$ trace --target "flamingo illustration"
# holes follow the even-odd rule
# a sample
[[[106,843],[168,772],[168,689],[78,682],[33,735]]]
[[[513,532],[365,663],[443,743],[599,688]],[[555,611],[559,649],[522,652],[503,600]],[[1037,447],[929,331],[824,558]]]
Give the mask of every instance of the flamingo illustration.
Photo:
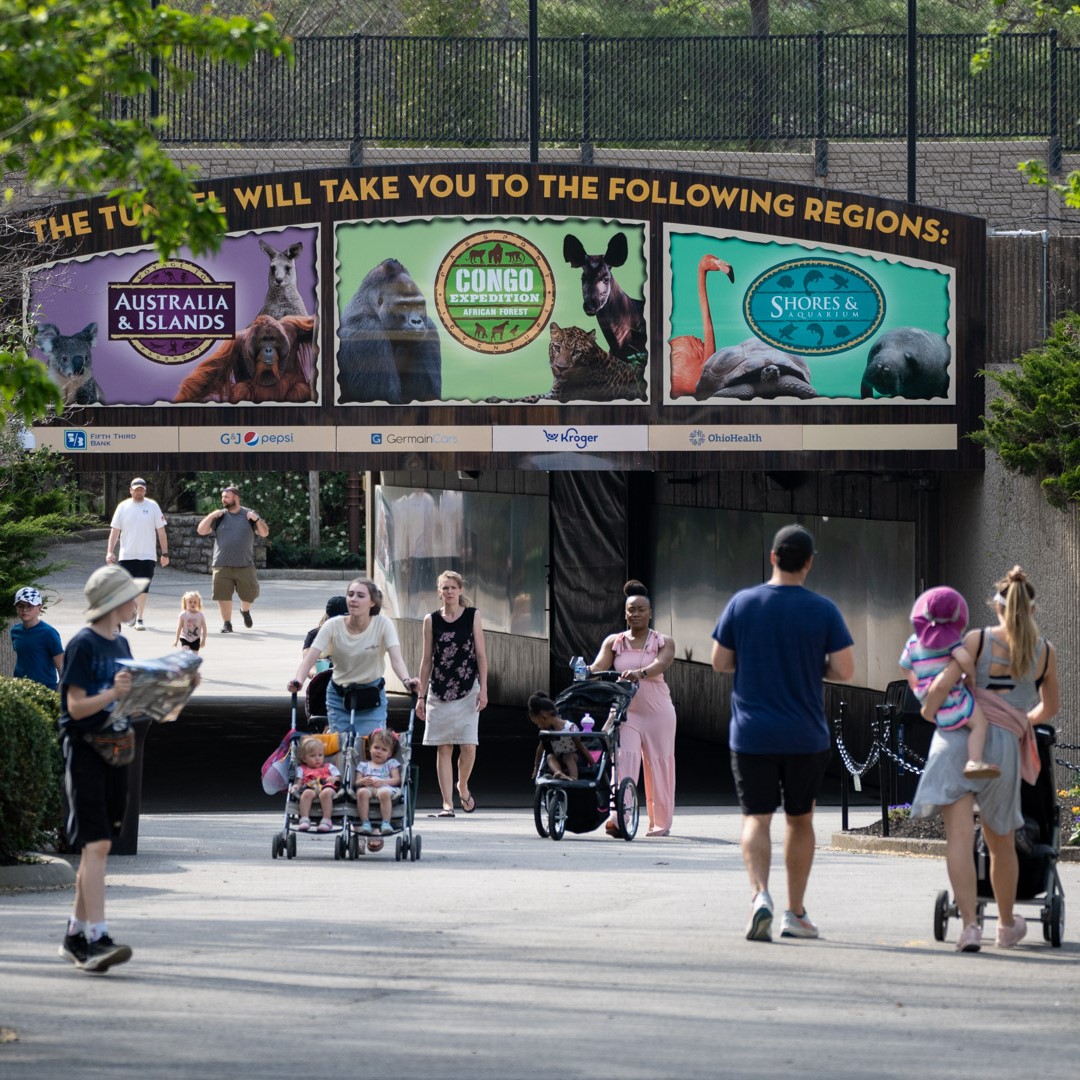
[[[670,340],[671,395],[675,397],[693,395],[706,360],[716,351],[713,325],[707,292],[706,275],[712,271],[722,271],[733,284],[735,279],[732,266],[714,255],[706,254],[700,260],[698,270],[698,294],[702,318],[704,341],[692,335],[681,335]]]

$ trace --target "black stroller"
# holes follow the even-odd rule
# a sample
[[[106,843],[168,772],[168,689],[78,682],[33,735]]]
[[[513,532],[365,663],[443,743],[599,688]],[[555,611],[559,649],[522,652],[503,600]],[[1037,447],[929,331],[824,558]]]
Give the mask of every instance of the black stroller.
[[[558,715],[580,726],[583,717],[590,714],[603,728],[592,732],[583,731],[574,735],[594,760],[592,765],[581,769],[578,780],[553,777],[547,761],[548,754],[564,752],[559,742],[568,736],[560,732],[540,731],[539,735],[543,751],[535,780],[534,819],[538,835],[560,841],[566,830],[579,834],[592,831],[604,825],[610,813],[615,815],[620,835],[629,842],[636,835],[639,819],[639,804],[635,778],[618,776],[619,731],[637,687],[633,683],[618,681],[616,672],[602,672],[576,682],[558,696],[555,702]]]
[[[1053,947],[1061,947],[1064,933],[1065,909],[1064,895],[1057,867],[1060,851],[1060,808],[1058,804],[1052,749],[1056,742],[1055,729],[1048,725],[1036,725],[1035,732],[1041,768],[1035,784],[1021,783],[1021,809],[1025,824],[1016,834],[1019,869],[1017,904],[1034,903],[1039,905],[1038,917],[1042,924],[1043,936]],[[993,894],[989,879],[989,857],[981,831],[977,829],[975,851],[977,874],[977,917],[980,928],[985,920],[987,904],[993,902]],[[936,940],[944,942],[949,919],[960,917],[955,901],[950,902],[948,890],[942,890],[935,899],[934,934]]]

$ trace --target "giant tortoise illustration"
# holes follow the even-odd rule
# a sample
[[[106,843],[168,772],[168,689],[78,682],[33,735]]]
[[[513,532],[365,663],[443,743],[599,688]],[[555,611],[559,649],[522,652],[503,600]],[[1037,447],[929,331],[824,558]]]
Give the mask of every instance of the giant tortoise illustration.
[[[811,384],[809,368],[803,359],[795,355],[779,351],[754,337],[739,344],[718,350],[706,361],[693,396],[699,401],[717,397],[729,397],[744,400],[759,398],[796,397],[804,400],[820,396]]]

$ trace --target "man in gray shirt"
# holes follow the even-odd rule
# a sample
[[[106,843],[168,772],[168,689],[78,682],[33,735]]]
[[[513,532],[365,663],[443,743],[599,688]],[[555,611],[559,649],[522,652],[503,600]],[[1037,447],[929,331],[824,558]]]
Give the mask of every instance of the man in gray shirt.
[[[241,505],[239,487],[229,483],[221,492],[222,509],[211,511],[197,524],[197,533],[202,536],[213,534],[215,539],[212,563],[213,579],[212,598],[218,602],[223,622],[221,633],[233,633],[232,621],[233,591],[240,598],[241,614],[246,627],[251,628],[253,624],[250,608],[260,592],[254,561],[254,535],[266,538],[269,534],[269,526],[258,513]]]

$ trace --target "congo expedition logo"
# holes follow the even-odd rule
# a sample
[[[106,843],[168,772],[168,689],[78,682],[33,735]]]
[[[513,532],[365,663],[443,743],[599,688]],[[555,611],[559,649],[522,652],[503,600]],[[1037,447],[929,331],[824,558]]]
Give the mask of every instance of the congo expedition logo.
[[[749,287],[743,301],[744,316],[752,331],[765,342],[783,351],[806,355],[827,355],[842,352],[863,343],[876,332],[885,315],[885,299],[879,284],[865,272],[838,261],[818,259],[799,259],[777,265],[759,276]]]
[[[217,282],[202,268],[184,259],[144,265],[127,283],[110,283],[108,287],[108,340],[126,340],[143,356],[155,361],[171,364],[185,362],[201,355],[216,341],[235,337],[235,286],[233,282]]]
[[[520,235],[500,230],[489,230],[469,236],[454,246],[444,258],[437,272],[435,302],[440,320],[453,338],[473,350],[491,355],[515,351],[535,340],[545,327],[554,307],[555,285],[550,265],[539,249]]]

